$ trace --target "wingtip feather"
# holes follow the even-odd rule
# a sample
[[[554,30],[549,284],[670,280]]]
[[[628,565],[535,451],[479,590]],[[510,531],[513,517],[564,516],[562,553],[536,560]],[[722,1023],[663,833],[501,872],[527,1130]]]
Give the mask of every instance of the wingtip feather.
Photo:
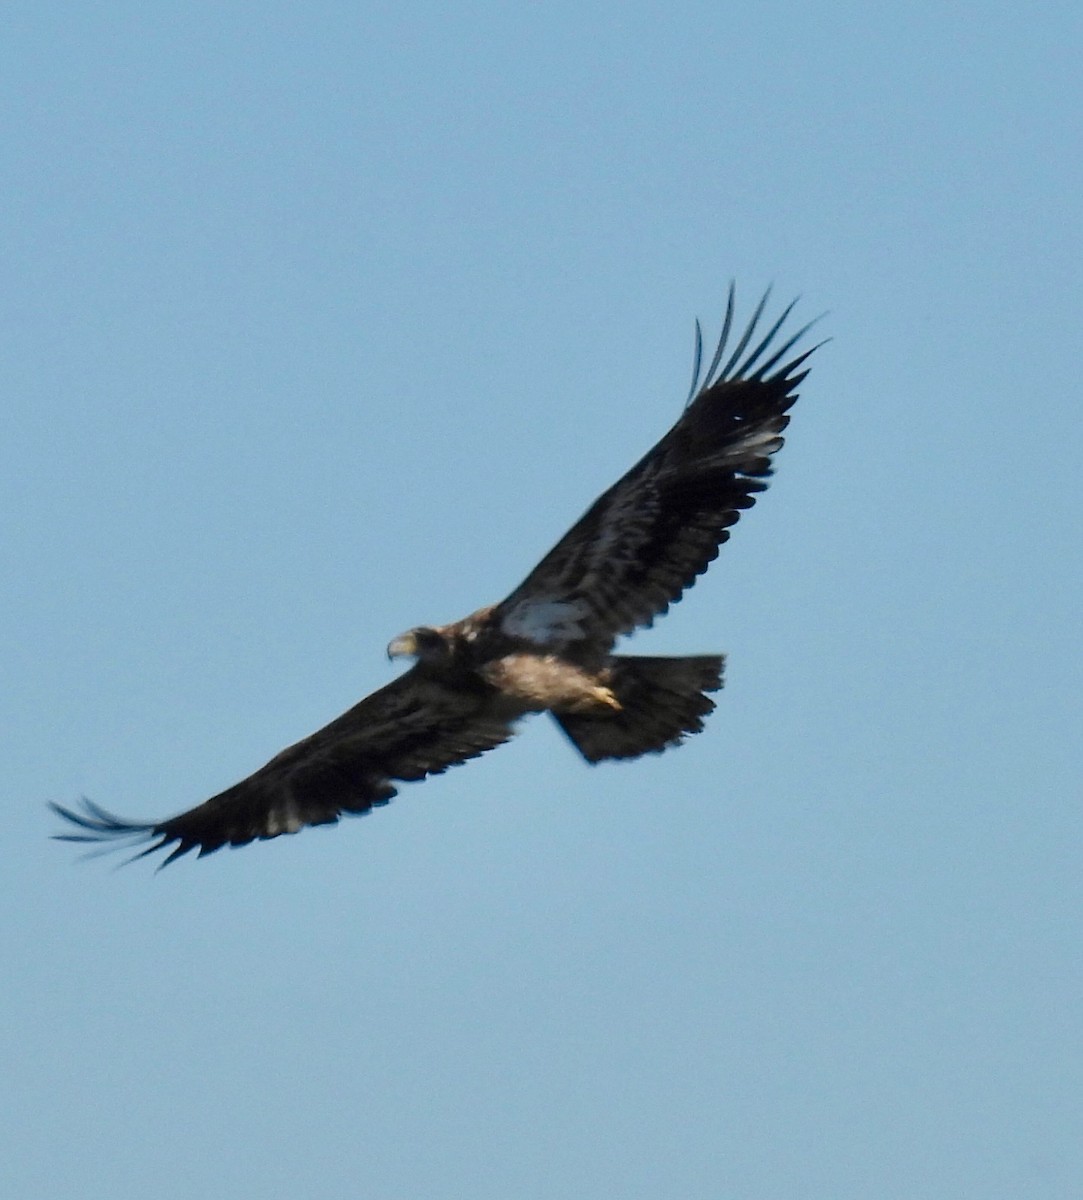
[[[778,377],[790,383],[793,370],[831,338],[824,339],[795,359],[779,368],[785,357],[815,325],[828,315],[824,312],[803,325],[775,349],[771,346],[802,297],[798,296],[789,302],[752,349],[748,350],[772,294],[773,285],[766,287],[737,343],[722,366],[732,329],[735,310],[735,286],[732,280],[728,289],[726,310],[721,332],[712,358],[705,371],[702,367],[702,332],[698,319],[696,323],[696,343],[692,386],[685,404],[686,408],[700,395],[715,385],[747,379],[758,382],[768,382]],[[760,364],[760,359],[769,351],[771,355]]]

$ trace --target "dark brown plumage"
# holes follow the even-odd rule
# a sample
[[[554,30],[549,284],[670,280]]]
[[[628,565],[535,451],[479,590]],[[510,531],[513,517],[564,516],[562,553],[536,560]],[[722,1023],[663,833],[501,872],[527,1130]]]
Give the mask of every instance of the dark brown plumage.
[[[69,841],[149,840],[144,855],[174,844],[165,864],[196,848],[200,854],[321,824],[386,803],[397,793],[392,781],[418,781],[490,750],[511,737],[518,718],[547,710],[590,763],[660,751],[701,730],[722,680],[723,657],[655,658],[613,655],[614,641],[665,612],[714,560],[731,527],[765,487],[807,359],[816,346],[779,365],[811,325],[806,325],[776,348],[773,344],[794,305],[789,306],[750,350],[768,298],[765,294],[733,351],[723,360],[734,320],[734,290],[731,285],[719,348],[703,373],[699,324],[692,386],[685,409],[670,432],[597,501],[506,599],[448,626],[416,628],[391,641],[388,654],[414,657],[413,667],[311,736],[284,750],[251,776],[188,812],[159,822],[124,821],[87,800],[81,813],[52,805],[77,831],[56,836]]]

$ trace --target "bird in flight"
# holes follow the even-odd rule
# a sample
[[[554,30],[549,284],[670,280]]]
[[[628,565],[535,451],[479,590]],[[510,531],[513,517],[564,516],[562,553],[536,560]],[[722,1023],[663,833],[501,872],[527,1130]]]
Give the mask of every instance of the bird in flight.
[[[788,335],[781,333],[796,300],[756,339],[770,293],[765,293],[731,351],[736,293],[731,283],[718,346],[705,372],[698,321],[692,382],[686,404],[675,424],[648,453],[598,499],[508,597],[449,625],[415,627],[391,640],[388,655],[413,659],[411,668],[312,735],[283,750],[249,777],[186,812],[157,822],[123,820],[84,798],[82,811],[51,805],[70,824],[61,841],[146,845],[135,857],[169,849],[163,866],[196,849],[199,856],[364,813],[396,796],[396,782],[421,780],[497,747],[512,737],[520,717],[547,711],[589,764],[659,752],[700,731],[722,681],[723,656],[650,657],[613,654],[615,640],[653,622],[706,570],[743,510],[763,491],[806,370],[800,369],[817,346],[786,358],[815,321]]]

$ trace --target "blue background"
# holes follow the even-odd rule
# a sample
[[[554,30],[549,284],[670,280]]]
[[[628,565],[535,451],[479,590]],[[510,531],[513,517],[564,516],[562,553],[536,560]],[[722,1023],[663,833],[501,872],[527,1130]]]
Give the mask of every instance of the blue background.
[[[2,36],[0,439],[0,744],[4,754],[0,1188],[11,1197],[628,1198],[1068,1200],[1083,1190],[1083,726],[1080,701],[1081,34],[1078,5],[643,4],[44,3],[7,5]],[[417,786],[373,817],[169,868],[74,862],[43,802],[88,796],[128,816],[163,817],[220,790],[391,677],[383,647],[405,627],[454,619],[507,593],[580,512],[670,425],[688,388],[693,316],[716,332],[731,276],[747,310],[768,281],[806,317],[831,310],[773,485],[703,581],[635,650],[641,653],[729,652],[728,685],[706,733],[661,758],[588,769],[544,720],[483,760]]]

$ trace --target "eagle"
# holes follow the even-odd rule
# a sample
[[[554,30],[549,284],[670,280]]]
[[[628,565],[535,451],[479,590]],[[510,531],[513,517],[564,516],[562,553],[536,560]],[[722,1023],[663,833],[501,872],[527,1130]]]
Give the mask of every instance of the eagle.
[[[85,798],[81,812],[51,804],[69,824],[59,840],[144,846],[133,858],[169,849],[161,867],[196,849],[200,855],[325,824],[387,804],[397,794],[396,783],[419,781],[474,758],[510,740],[521,717],[547,711],[588,764],[664,751],[701,730],[722,682],[724,656],[648,657],[613,653],[617,639],[651,625],[705,571],[743,512],[766,485],[813,346],[788,358],[815,320],[788,336],[782,332],[796,299],[757,337],[771,291],[765,292],[732,348],[736,290],[731,282],[718,345],[704,372],[702,328],[697,320],[692,381],[682,413],[668,433],[598,499],[507,597],[448,625],[418,625],[391,640],[388,657],[413,659],[412,667],[313,734],[280,752],[252,775],[186,812],[158,821],[123,820]]]

